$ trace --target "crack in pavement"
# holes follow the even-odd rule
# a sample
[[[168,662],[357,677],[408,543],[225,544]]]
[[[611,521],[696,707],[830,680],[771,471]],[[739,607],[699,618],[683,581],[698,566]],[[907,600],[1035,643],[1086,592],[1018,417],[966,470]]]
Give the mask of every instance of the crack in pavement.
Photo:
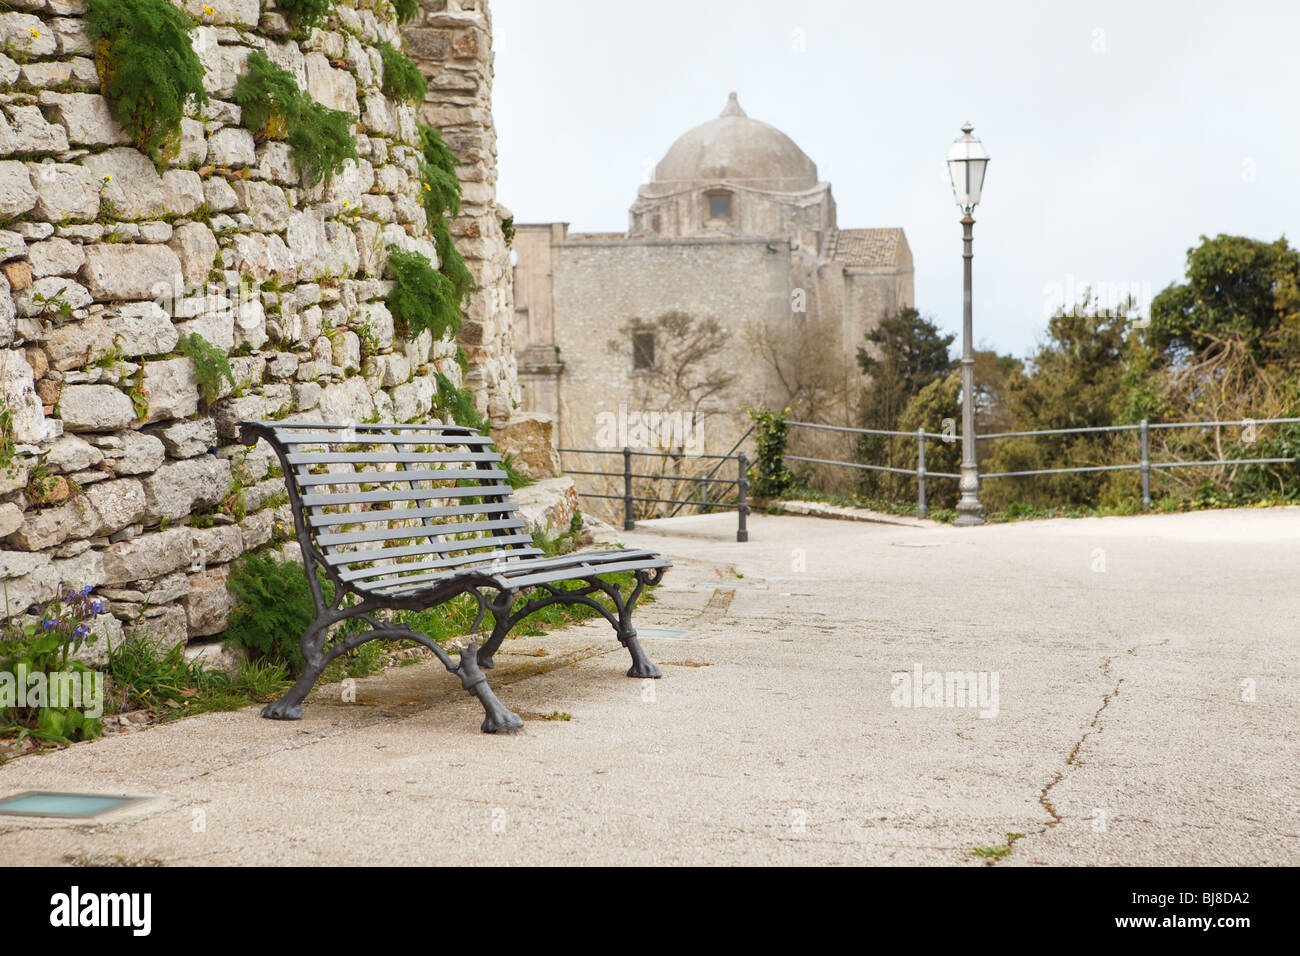
[[[1064,819],[1049,799],[1051,791],[1063,781],[1070,768],[1074,766],[1081,748],[1090,737],[1104,729],[1100,724],[1102,715],[1117,696],[1125,679],[1121,677],[1116,680],[1113,688],[1104,695],[1100,704],[1083,733],[1071,749],[1065,761],[1065,766],[1055,774],[1051,780],[1041,788],[1037,801],[1052,818],[1031,835],[1040,836],[1055,828]],[[1114,657],[1105,657],[1101,664],[1101,676],[1108,680],[1112,678],[1111,668]],[[1127,649],[1126,655],[1134,656],[1142,644],[1135,644]],[[996,866],[1003,857],[988,860],[985,865],[991,867]],[[1168,638],[1150,646],[1155,647],[1163,646],[1169,642]]]

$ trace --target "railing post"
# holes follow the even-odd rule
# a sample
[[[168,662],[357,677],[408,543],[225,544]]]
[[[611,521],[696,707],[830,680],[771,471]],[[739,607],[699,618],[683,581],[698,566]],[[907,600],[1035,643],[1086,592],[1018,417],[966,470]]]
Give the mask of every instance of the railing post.
[[[624,530],[630,531],[635,529],[632,490],[632,453],[630,447],[626,446],[623,448],[624,468],[624,505],[625,509]]]
[[[1144,418],[1140,423],[1139,433],[1140,437],[1141,464],[1142,498],[1144,508],[1150,508],[1151,504],[1150,491],[1150,466],[1149,443],[1149,430],[1148,421]]]
[[[748,461],[747,456],[741,451],[737,457],[739,470],[737,488],[738,486],[738,519],[737,542],[748,542],[747,519],[748,507],[747,500],[747,492],[749,485],[746,477]]]
[[[918,517],[923,519],[927,517],[926,481],[925,440],[924,427],[918,429],[917,435],[918,445],[918,466],[917,470],[918,490]]]

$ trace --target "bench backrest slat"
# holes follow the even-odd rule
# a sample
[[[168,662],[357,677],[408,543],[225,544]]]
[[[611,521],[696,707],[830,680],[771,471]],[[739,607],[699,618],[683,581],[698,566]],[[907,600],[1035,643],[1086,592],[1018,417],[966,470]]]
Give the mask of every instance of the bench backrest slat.
[[[245,442],[260,436],[270,441],[282,463],[303,542],[305,555],[343,587],[375,589],[430,582],[471,567],[487,566],[539,554],[512,499],[507,474],[488,437],[461,426],[328,425],[281,421],[243,423]]]

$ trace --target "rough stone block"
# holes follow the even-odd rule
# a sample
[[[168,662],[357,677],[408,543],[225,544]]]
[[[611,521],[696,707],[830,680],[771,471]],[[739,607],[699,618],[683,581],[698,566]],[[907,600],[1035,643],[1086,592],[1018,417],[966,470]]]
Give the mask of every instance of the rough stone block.
[[[95,431],[111,431],[127,427],[136,420],[135,409],[131,399],[123,392],[111,385],[65,385],[60,399],[59,412],[65,428],[72,432]]]
[[[228,493],[231,477],[230,462],[212,456],[165,463],[153,474],[143,479],[147,503],[144,518],[148,522],[164,517],[174,519],[184,517],[196,508],[216,505]]]
[[[95,301],[150,300],[168,294],[181,283],[182,271],[181,263],[175,252],[163,245],[130,245],[114,244],[105,246],[93,246],[86,249],[86,264],[81,274]]]
[[[197,411],[199,399],[198,387],[192,360],[186,357],[153,362],[145,364],[143,382],[149,402],[149,410],[145,420],[147,424],[171,418],[188,418]]]

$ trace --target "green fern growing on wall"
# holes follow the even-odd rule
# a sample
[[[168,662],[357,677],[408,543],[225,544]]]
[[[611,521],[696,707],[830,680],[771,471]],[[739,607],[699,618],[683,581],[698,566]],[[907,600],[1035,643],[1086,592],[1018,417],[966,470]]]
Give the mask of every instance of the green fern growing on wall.
[[[475,286],[474,280],[451,237],[448,219],[459,215],[462,187],[454,172],[459,161],[446,145],[438,131],[422,123],[417,123],[423,157],[421,165],[423,175],[422,196],[429,228],[435,239],[441,271],[451,282],[458,302],[463,302]]]
[[[315,27],[322,24],[328,15],[332,6],[332,0],[277,0],[276,7],[284,15],[287,22],[301,35],[306,35]]]
[[[383,77],[382,92],[390,98],[400,100],[410,104],[417,104],[423,101],[427,92],[427,80],[418,66],[404,54],[388,43],[381,41],[375,45],[380,52],[383,66]]]
[[[420,0],[392,0],[392,5],[397,19],[400,24],[408,23],[418,15],[420,10]]]
[[[453,281],[433,268],[427,257],[417,252],[405,251],[394,245],[390,247],[389,270],[396,283],[386,299],[386,305],[396,321],[411,338],[428,329],[436,342],[458,332],[461,323],[460,302]]]
[[[491,424],[479,417],[473,396],[466,390],[457,389],[443,373],[437,372],[434,377],[438,385],[437,407],[449,413],[456,424],[472,428],[485,433],[489,430]]]
[[[355,140],[352,133],[353,117],[347,112],[329,109],[317,103],[301,90],[290,72],[272,63],[263,51],[256,51],[248,58],[248,70],[237,82],[231,98],[241,107],[244,125],[271,138],[287,140],[296,166],[303,173],[307,186],[314,186],[323,179],[327,181],[350,159],[357,159]]]
[[[222,378],[226,379],[232,387],[236,385],[233,374],[225,353],[196,333],[191,333],[178,340],[177,349],[182,355],[190,358],[194,365],[199,388],[206,402],[210,403],[215,400],[220,390]]]
[[[181,139],[181,122],[187,104],[202,104],[209,100],[203,86],[204,72],[188,35],[195,23],[183,12],[166,0],[89,0],[86,21],[87,35],[94,45],[94,57],[104,96],[108,101],[113,116],[132,137],[137,147],[162,163],[178,155]]]

